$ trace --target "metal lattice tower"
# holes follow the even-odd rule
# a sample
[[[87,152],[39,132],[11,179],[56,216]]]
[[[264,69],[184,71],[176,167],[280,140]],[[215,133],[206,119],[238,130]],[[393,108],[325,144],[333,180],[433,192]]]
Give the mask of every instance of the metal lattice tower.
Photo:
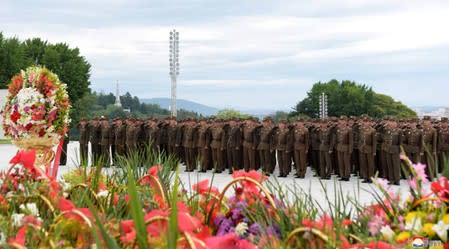
[[[170,108],[172,117],[177,117],[176,99],[177,77],[179,74],[179,32],[174,29],[174,30],[170,31],[169,40],[169,61],[171,84],[171,103]]]
[[[319,104],[319,116],[322,120],[323,119],[328,117],[328,100],[327,96],[324,92],[320,95]]]

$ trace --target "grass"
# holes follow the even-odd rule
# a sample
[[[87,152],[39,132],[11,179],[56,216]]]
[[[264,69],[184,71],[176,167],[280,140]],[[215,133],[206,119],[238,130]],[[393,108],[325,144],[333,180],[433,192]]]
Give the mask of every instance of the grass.
[[[0,144],[11,144],[11,143],[10,139],[0,139]]]

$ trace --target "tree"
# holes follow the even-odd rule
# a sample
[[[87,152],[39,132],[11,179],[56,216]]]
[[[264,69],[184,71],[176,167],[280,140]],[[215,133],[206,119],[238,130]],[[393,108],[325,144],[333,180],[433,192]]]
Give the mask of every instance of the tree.
[[[289,114],[291,116],[297,116],[300,114],[304,114],[311,117],[319,117],[319,100],[322,93],[325,93],[328,97],[328,115],[337,117],[342,115],[353,116],[359,116],[363,114],[367,114],[373,117],[382,117],[389,115],[405,118],[410,117],[416,117],[416,113],[412,110],[400,102],[394,100],[390,97],[382,94],[375,93],[370,87],[350,81],[345,81],[339,82],[334,79],[326,83],[319,82],[314,84],[311,90],[307,93],[307,97],[297,104],[294,111]]]
[[[0,33],[0,88],[7,88],[8,84],[10,80],[15,74],[19,73],[22,68],[24,68],[25,63],[24,62],[24,51],[20,41],[16,38],[4,39],[3,35],[4,34]]]
[[[229,109],[225,109],[219,110],[216,116],[218,118],[223,119],[236,118],[240,118],[245,119],[243,118],[247,118],[250,116],[247,114],[241,113],[240,111],[233,109],[227,108]]]

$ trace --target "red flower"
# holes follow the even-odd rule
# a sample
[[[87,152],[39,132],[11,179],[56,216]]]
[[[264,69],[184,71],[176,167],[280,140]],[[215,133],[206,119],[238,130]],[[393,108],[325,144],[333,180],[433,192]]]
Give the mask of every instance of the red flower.
[[[8,88],[8,90],[11,95],[15,95],[22,89],[23,83],[23,79],[21,75],[17,75],[12,78],[11,83]]]
[[[398,248],[394,246],[385,242],[381,241],[375,241],[365,244],[356,244],[351,246],[351,249],[355,249],[358,248],[363,249],[367,248],[372,249],[396,249]]]
[[[15,111],[14,111],[12,115],[11,113],[11,120],[15,123],[17,123],[18,119],[20,119],[21,115],[19,112]]]
[[[67,200],[63,198],[62,197],[59,201],[58,205],[59,209],[63,212],[67,212],[63,215],[68,219],[72,219],[77,221],[82,224],[86,221],[82,218],[88,218],[86,219],[92,220],[93,216],[88,208],[76,208],[76,206],[69,200]],[[80,213],[85,216],[83,217],[73,212],[69,212],[71,211],[75,211]]]
[[[210,194],[208,193],[214,194],[218,196],[220,195],[218,188],[210,186],[209,184],[209,180],[208,179],[204,179],[206,180],[201,181],[196,184],[195,184],[192,186],[193,190],[194,190],[200,194]]]
[[[441,177],[436,181],[431,183],[431,190],[438,196],[443,199],[449,199],[449,182],[447,178],[445,177]]]
[[[148,174],[154,176],[156,176],[157,178],[159,171],[160,173],[161,168],[162,169],[160,165],[155,165],[151,167],[148,170]]]
[[[257,247],[249,242],[245,240],[240,239],[235,233],[228,233],[227,235],[221,236],[212,237],[205,240],[206,245],[211,249],[256,249]]]
[[[120,240],[125,244],[129,244],[135,241],[136,237],[136,233],[133,220],[125,220],[121,222],[121,227],[124,234],[124,235],[120,237]]]
[[[34,150],[30,150],[28,151],[19,151],[10,161],[10,163],[15,165],[18,164],[22,164],[24,168],[25,168],[34,173],[36,170],[34,164],[36,156],[36,155]]]
[[[253,179],[258,182],[261,183],[267,179],[268,178],[264,175],[254,170],[247,172],[240,170],[242,171],[235,171],[233,174],[233,178],[243,177],[247,177]],[[257,193],[259,192],[258,188],[255,184],[248,181],[242,181],[241,183],[245,191],[252,193]]]
[[[25,127],[26,130],[28,131],[34,126],[30,123],[28,123]]]
[[[15,238],[9,240],[9,244],[13,246],[16,245],[16,247],[20,248],[24,248],[25,246],[25,236],[28,229],[28,227],[26,226],[24,226],[19,229]]]

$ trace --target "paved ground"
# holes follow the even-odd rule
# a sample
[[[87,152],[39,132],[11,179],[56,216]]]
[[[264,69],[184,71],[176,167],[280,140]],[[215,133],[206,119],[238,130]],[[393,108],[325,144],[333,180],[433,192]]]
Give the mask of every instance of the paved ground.
[[[293,177],[293,172],[286,178],[276,178],[272,175],[269,180],[278,181],[281,186],[286,189],[291,188],[301,189],[306,192],[310,192],[316,201],[323,205],[327,204],[325,192],[321,184],[323,184],[327,190],[328,195],[327,195],[331,202],[334,202],[335,191],[340,192],[356,200],[362,204],[373,202],[374,198],[368,191],[372,191],[375,185],[361,183],[357,177],[352,177],[349,182],[341,182],[336,180],[334,175],[331,180],[321,181],[316,177],[313,177],[313,173],[309,168],[305,179],[297,179]],[[216,186],[220,189],[223,189],[226,184],[232,180],[232,177],[227,173],[217,174],[213,175],[211,172],[203,173],[194,172],[190,173],[184,172],[184,167],[182,167],[180,177],[183,183],[188,186],[206,178],[213,179],[214,186]],[[67,166],[61,166],[59,170],[59,176],[63,175],[66,172],[77,167],[76,162],[78,162],[78,151],[79,144],[76,142],[70,142],[68,148],[69,154]],[[4,170],[8,169],[9,161],[14,155],[17,150],[13,145],[0,145],[0,170]],[[394,189],[400,189],[403,194],[408,193],[405,181],[401,181],[401,186],[393,186]],[[115,168],[113,167],[107,170],[112,170]]]

